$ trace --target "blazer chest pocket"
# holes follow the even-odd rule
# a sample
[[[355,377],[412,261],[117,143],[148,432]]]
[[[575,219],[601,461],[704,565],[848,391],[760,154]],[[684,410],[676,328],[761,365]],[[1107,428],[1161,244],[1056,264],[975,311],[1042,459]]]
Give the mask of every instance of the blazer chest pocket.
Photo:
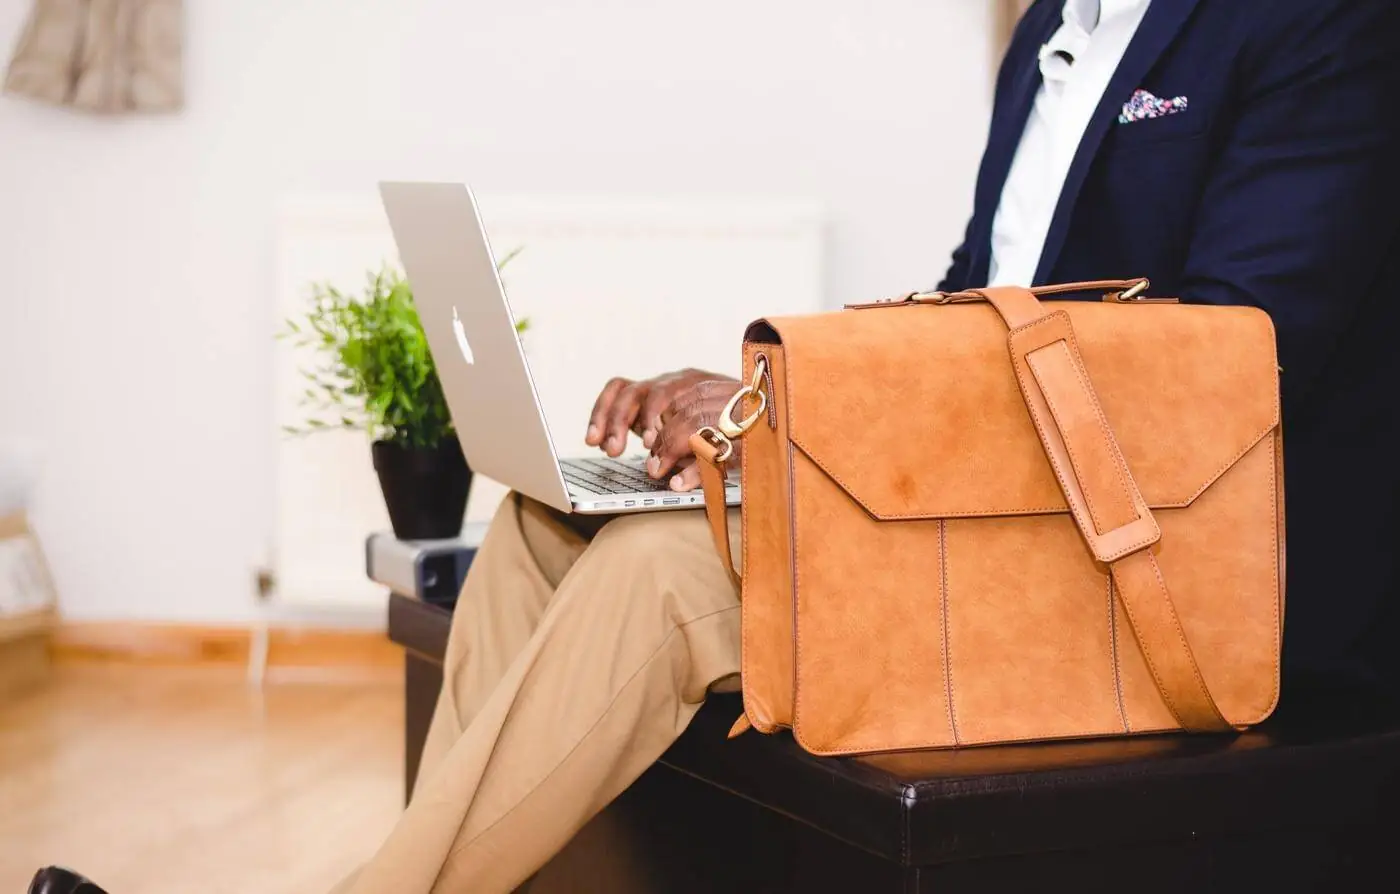
[[[1186,106],[1174,111],[1152,117],[1139,117],[1126,122],[1116,115],[1110,131],[1110,143],[1119,146],[1140,146],[1154,142],[1185,140],[1201,136],[1207,131],[1210,118],[1211,105],[1204,96],[1198,101],[1190,100]],[[1139,108],[1135,113],[1142,114]]]

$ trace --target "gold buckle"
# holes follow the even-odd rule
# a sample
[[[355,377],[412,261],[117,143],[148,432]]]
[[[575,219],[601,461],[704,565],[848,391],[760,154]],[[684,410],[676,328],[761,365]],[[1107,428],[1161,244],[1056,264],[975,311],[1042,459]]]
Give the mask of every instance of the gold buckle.
[[[723,463],[733,455],[733,444],[727,437],[711,426],[704,426],[699,429],[696,434],[719,450],[713,461],[718,464]]]
[[[1135,285],[1123,291],[1119,296],[1119,300],[1124,301],[1129,301],[1133,300],[1146,291],[1150,284],[1148,279],[1143,278]]]
[[[756,361],[751,381],[732,396],[723,409],[717,423],[718,431],[729,438],[740,438],[760,419],[767,410],[768,398],[762,387],[763,379],[767,366],[765,358],[759,357]],[[740,421],[734,422],[733,414],[745,399],[756,398],[759,404],[754,411]]]
[[[906,301],[910,303],[929,304],[941,306],[960,303],[973,303],[982,302],[986,300],[983,296],[969,292],[950,292],[935,291],[914,293],[907,297]]]

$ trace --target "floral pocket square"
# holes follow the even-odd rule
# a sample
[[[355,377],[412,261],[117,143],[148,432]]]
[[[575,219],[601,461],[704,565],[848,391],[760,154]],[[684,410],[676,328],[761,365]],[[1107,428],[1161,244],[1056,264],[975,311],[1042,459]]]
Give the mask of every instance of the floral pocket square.
[[[1188,97],[1183,95],[1168,99],[1162,99],[1145,90],[1138,89],[1133,94],[1130,100],[1123,105],[1118,121],[1121,125],[1138,121],[1162,117],[1186,111],[1188,107]]]

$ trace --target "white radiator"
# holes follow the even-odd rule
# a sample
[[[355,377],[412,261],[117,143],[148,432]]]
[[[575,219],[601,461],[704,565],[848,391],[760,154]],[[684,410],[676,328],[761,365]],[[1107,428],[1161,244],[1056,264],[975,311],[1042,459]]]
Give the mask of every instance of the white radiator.
[[[503,274],[515,312],[532,320],[524,341],[557,448],[564,456],[584,454],[583,433],[596,392],[611,375],[643,376],[687,365],[737,373],[743,327],[757,316],[808,312],[822,307],[823,228],[820,208],[809,202],[705,199],[654,200],[481,197],[480,206],[497,253],[523,248]],[[362,608],[383,605],[382,590],[364,579],[364,540],[368,533],[389,528],[363,434],[333,432],[298,438],[283,437],[280,426],[301,422],[299,356],[283,341],[276,348],[277,486],[272,556],[276,601],[288,607]],[[284,204],[278,220],[276,287],[279,320],[305,310],[310,282],[329,281],[343,289],[359,290],[369,269],[397,260],[392,238],[376,196],[297,199]],[[488,520],[506,489],[480,477],[473,483],[468,522]]]

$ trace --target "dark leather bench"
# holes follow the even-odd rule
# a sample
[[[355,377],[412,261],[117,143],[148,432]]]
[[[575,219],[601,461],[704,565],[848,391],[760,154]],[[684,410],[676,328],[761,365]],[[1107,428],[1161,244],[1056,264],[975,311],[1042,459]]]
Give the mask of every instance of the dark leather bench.
[[[979,892],[1023,889],[1131,892],[1392,890],[1391,854],[1400,824],[1395,807],[1400,788],[1400,719],[1356,704],[1324,718],[1306,710],[1282,713],[1260,729],[1237,737],[1165,737],[1009,746],[835,760],[807,756],[787,735],[724,738],[740,707],[735,696],[714,696],[667,755],[589,826],[525,888],[532,894],[756,892]],[[390,611],[392,637],[407,647],[409,782],[440,681],[441,650],[450,616],[446,610],[395,596]]]

